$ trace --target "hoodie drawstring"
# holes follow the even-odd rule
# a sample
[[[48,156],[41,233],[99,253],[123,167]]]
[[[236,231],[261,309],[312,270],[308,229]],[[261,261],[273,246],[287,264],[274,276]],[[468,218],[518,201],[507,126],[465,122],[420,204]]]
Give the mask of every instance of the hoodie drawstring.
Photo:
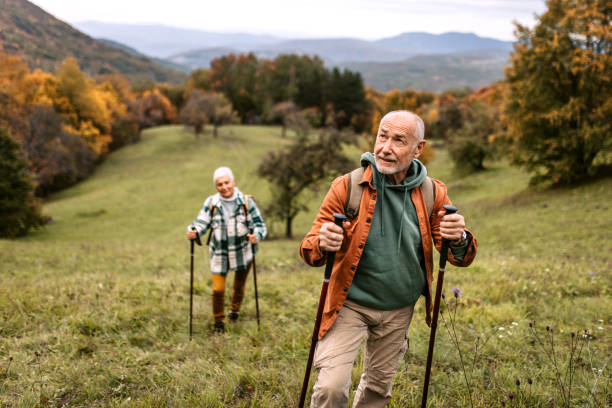
[[[380,190],[380,203],[385,203],[384,198],[386,179],[385,175],[381,174],[382,178],[382,187]],[[384,230],[384,222],[380,222],[381,228],[381,236],[385,237]],[[380,206],[381,216],[380,215],[382,221],[383,218],[383,210],[384,206],[382,205]]]
[[[406,205],[406,200],[408,189],[406,189],[408,188],[404,189],[403,202],[401,214],[400,228],[399,231],[397,246],[397,253],[399,256],[400,250],[404,221],[404,217]]]

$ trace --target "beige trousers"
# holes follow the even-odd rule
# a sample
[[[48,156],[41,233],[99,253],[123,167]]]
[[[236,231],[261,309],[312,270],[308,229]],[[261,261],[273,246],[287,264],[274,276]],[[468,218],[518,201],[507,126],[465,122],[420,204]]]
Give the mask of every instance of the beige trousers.
[[[318,378],[314,386],[310,408],[346,408],[351,384],[351,374],[355,358],[365,335],[366,341],[362,375],[353,402],[353,408],[366,408],[383,407],[390,401],[393,378],[408,347],[408,330],[412,317],[414,305],[390,311],[383,311],[361,306],[347,299],[332,327],[318,343],[313,364],[318,372]]]

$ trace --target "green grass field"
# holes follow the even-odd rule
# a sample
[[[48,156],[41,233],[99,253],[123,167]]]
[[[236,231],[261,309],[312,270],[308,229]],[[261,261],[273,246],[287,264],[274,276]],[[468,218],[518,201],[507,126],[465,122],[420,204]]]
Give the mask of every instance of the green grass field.
[[[262,208],[271,200],[267,182],[256,177],[256,167],[266,152],[286,144],[291,138],[280,139],[280,128],[235,126],[221,127],[218,140],[206,133],[198,139],[178,125],[145,130],[142,142],[113,153],[87,181],[51,197],[43,209],[55,222],[21,240],[0,240],[0,406],[15,407],[61,406],[128,407],[295,407],[299,396],[324,269],[307,267],[298,256],[299,241],[309,228],[329,182],[310,195],[310,210],[294,219],[295,240],[282,239],[283,222],[269,223],[274,236],[261,244],[257,262],[262,330],[257,330],[252,280],[248,281],[242,320],[221,336],[211,336],[211,281],[206,250],[197,249],[193,342],[188,339],[189,286],[189,245],[183,234],[207,196],[215,192],[210,175],[220,164],[232,167],[240,190],[253,194]],[[471,268],[447,268],[445,282],[448,305],[439,326],[429,398],[431,407],[601,407],[612,405],[610,386],[611,322],[612,179],[604,179],[573,189],[527,189],[528,175],[503,163],[490,163],[487,171],[468,177],[456,176],[444,150],[437,150],[428,174],[447,183],[451,197],[479,241],[479,253]],[[429,334],[420,300],[411,329],[410,350],[396,377],[391,407],[419,407]],[[453,346],[449,317],[454,315],[459,348]],[[353,372],[353,392],[361,370],[360,357]],[[449,289],[457,287],[462,291],[457,307]],[[346,150],[358,163],[359,149]],[[572,354],[571,339],[580,341]],[[534,320],[538,338],[528,325]],[[477,360],[473,361],[477,341]]]

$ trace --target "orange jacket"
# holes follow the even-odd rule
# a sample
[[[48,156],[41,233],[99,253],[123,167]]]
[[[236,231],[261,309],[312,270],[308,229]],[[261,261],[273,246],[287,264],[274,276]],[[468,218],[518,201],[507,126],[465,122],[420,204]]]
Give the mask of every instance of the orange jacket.
[[[351,227],[345,231],[345,237],[341,249],[335,254],[335,261],[327,293],[319,335],[321,339],[331,327],[344,303],[364,248],[369,232],[377,197],[377,193],[372,184],[372,168],[367,166],[360,184],[365,184],[357,218],[351,222]],[[415,206],[420,228],[426,269],[427,289],[424,294],[426,298],[426,321],[429,326],[431,322],[432,300],[431,287],[433,276],[433,252],[432,237],[438,252],[441,247],[441,237],[439,231],[440,218],[438,214],[444,204],[452,204],[447,195],[446,185],[435,179],[435,199],[431,218],[428,223],[426,206],[421,189],[417,187],[411,191],[411,198]],[[333,212],[343,213],[348,191],[348,179],[345,175],[335,179],[325,197],[311,229],[301,242],[300,253],[305,262],[312,266],[323,266],[326,261],[326,255],[320,249],[318,243],[320,226],[326,222],[333,222]],[[470,242],[463,260],[459,261],[453,257],[452,252],[448,250],[448,261],[455,266],[468,266],[476,256],[477,242],[470,232],[466,230]]]

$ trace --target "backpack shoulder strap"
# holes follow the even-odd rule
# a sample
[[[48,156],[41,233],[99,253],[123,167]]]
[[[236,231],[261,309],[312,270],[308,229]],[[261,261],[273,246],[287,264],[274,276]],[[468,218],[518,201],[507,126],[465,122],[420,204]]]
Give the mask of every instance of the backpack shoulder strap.
[[[251,198],[254,196],[250,195],[244,194],[244,204],[241,205],[242,208],[245,216],[247,216],[248,211],[249,207],[249,198]]]
[[[212,218],[215,214],[217,208],[213,203],[214,199],[213,201],[212,199],[209,205],[209,210],[211,214],[211,221],[212,223]],[[209,233],[207,238],[206,245],[209,246],[210,244],[211,238],[213,231],[212,226],[209,230]]]
[[[363,191],[363,186],[359,184],[363,176],[364,172],[364,167],[360,167],[347,174],[348,180],[348,187],[347,198],[345,204],[345,215],[350,219],[355,219],[358,215],[361,199]]]
[[[433,179],[428,176],[425,181],[421,185],[421,187],[425,202],[428,216],[429,219],[431,216],[435,199],[435,185]]]

